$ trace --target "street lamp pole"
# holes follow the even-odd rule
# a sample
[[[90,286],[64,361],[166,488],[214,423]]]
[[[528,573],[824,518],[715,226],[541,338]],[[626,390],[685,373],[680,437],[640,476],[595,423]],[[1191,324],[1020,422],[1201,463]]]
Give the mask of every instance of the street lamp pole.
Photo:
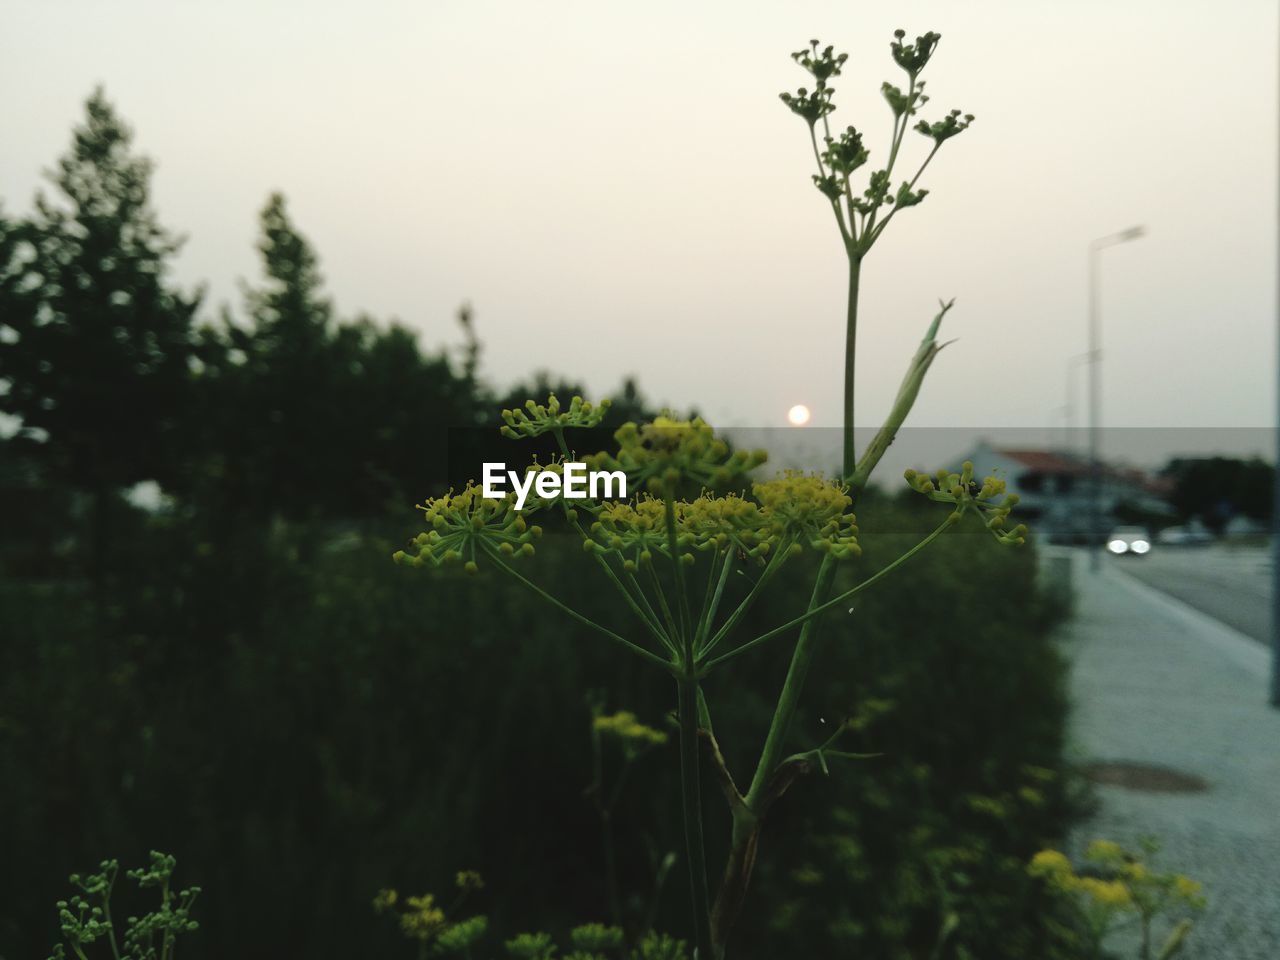
[[[1273,483],[1272,521],[1271,525],[1272,593],[1272,621],[1271,625],[1272,653],[1270,693],[1269,701],[1272,706],[1280,708],[1280,384],[1277,384],[1277,424],[1275,460],[1275,475]],[[1277,273],[1277,310],[1280,310],[1280,269]],[[1277,253],[1280,254],[1280,231],[1277,235]],[[1280,216],[1276,224],[1280,229]]]
[[[1089,247],[1089,346],[1088,355],[1089,369],[1089,450],[1091,489],[1090,539],[1094,541],[1091,545],[1091,570],[1100,571],[1102,552],[1105,548],[1102,526],[1102,475],[1100,455],[1101,388],[1100,380],[1101,348],[1099,277],[1099,254],[1106,248],[1144,237],[1144,226],[1137,226],[1093,240]]]

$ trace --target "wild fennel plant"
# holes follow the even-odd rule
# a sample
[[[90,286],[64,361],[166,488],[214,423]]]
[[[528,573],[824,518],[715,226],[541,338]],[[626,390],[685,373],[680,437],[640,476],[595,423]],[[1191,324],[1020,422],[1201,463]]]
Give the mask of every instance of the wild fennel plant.
[[[871,157],[860,132],[851,126],[833,136],[828,118],[835,108],[832,79],[840,75],[848,57],[814,41],[792,58],[812,76],[812,86],[781,97],[807,125],[815,164],[814,184],[830,204],[848,261],[842,474],[836,479],[793,472],[754,482],[750,476],[767,460],[763,451],[734,451],[704,422],[659,417],[649,424],[626,424],[616,432],[617,449],[580,457],[569,442],[571,430],[599,425],[607,407],[574,398],[566,408],[555,397],[503,412],[503,434],[513,439],[552,435],[562,459],[530,469],[561,471],[566,461],[626,474],[629,489],[645,491],[629,502],[578,503],[531,497],[519,511],[512,500],[486,499],[475,484],[422,504],[429,526],[396,561],[416,566],[462,563],[472,574],[488,563],[583,626],[672,677],[676,685],[683,814],[692,893],[692,931],[698,958],[721,958],[750,883],[764,819],[773,805],[800,775],[835,758],[858,756],[838,749],[842,726],[823,744],[788,754],[789,735],[815,651],[818,619],[891,574],[968,514],[976,516],[1002,544],[1021,544],[1025,528],[1003,529],[1015,499],[995,477],[975,482],[972,465],[931,478],[908,471],[910,486],[950,509],[940,524],[909,551],[849,588],[833,589],[836,567],[860,555],[853,507],[914,404],[928,369],[942,348],[937,331],[951,304],[943,303],[910,363],[888,418],[860,457],[855,456],[853,429],[859,287],[863,261],[899,211],[920,204],[928,193],[915,185],[943,144],[967,128],[973,118],[954,110],[938,121],[912,120],[929,99],[920,76],[936,49],[940,36],[929,32],[908,44],[897,30],[890,52],[907,77],[905,90],[887,82],[881,89],[894,119],[886,158],[861,187],[853,179]],[[756,766],[744,791],[725,764],[702,685],[710,671],[769,642],[794,638],[792,656]],[[561,601],[516,567],[518,559],[534,555],[541,529],[528,517],[556,512],[581,539],[589,561],[616,593],[629,627],[599,624]],[[744,639],[740,632],[754,604],[785,563],[807,550],[822,555],[806,608],[788,621]],[[731,848],[713,901],[710,890],[703,832],[700,762],[704,753],[728,805],[731,823]],[[893,187],[909,128],[923,135],[931,145],[913,176]],[[748,573],[752,585],[732,609],[721,608],[734,573]]]
[[[169,960],[175,955],[177,939],[181,934],[196,931],[199,924],[191,917],[192,907],[200,892],[200,887],[174,890],[171,885],[176,863],[175,857],[151,850],[149,866],[126,871],[126,876],[143,889],[156,889],[160,903],[143,916],[129,916],[122,923],[112,915],[112,903],[119,874],[119,862],[113,859],[100,862],[98,873],[86,875],[73,874],[69,881],[80,891],[56,904],[61,935],[66,944],[56,944],[49,960],[65,960],[69,957],[87,960],[95,943],[105,944],[98,955],[111,957],[115,960]]]
[[[1141,839],[1137,850],[1129,850],[1110,840],[1093,840],[1084,851],[1085,868],[1078,872],[1064,853],[1053,849],[1041,850],[1028,864],[1028,873],[1042,879],[1051,891],[1068,905],[1075,921],[1074,927],[1081,939],[1082,955],[1092,958],[1115,955],[1104,948],[1113,933],[1137,926],[1137,960],[1169,960],[1182,952],[1193,927],[1191,915],[1205,908],[1206,902],[1200,883],[1181,873],[1157,871],[1152,862],[1159,851],[1159,842],[1149,837]],[[1156,937],[1156,922],[1162,918],[1168,919],[1168,928],[1163,937]]]

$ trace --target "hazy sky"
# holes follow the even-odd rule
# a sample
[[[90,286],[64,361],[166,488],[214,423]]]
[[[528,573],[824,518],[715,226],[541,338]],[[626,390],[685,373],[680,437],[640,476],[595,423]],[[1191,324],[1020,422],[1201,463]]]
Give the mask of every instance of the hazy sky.
[[[927,77],[932,99],[926,117],[956,106],[978,115],[972,130],[946,145],[923,179],[929,199],[898,217],[865,265],[858,421],[879,419],[940,296],[958,298],[946,332],[961,339],[938,359],[916,410],[916,425],[1030,426],[1050,423],[1064,402],[1067,358],[1086,349],[1086,247],[1093,237],[1145,223],[1148,237],[1104,253],[1105,396],[1108,422],[1119,425],[1261,427],[1274,422],[1278,23],[1276,0],[1084,2],[647,2],[216,2],[62,0],[0,4],[0,197],[9,213],[27,210],[41,173],[65,147],[86,95],[101,82],[158,166],[153,191],[163,222],[190,236],[178,266],[181,280],[210,282],[209,306],[238,301],[237,279],[256,279],[255,217],[270,190],[285,191],[297,222],[317,248],[340,311],[398,318],[421,330],[427,347],[456,342],[455,307],[470,299],[486,346],[485,374],[499,384],[544,367],[577,377],[602,394],[633,372],[652,398],[682,406],[695,403],[723,425],[780,425],[793,402],[811,405],[816,426],[839,424],[845,263],[828,207],[811,185],[812,160],[804,127],[776,98],[806,80],[787,55],[815,36],[850,53],[833,121],[864,129],[876,163],[891,128],[879,83],[901,77],[886,49],[894,27],[944,35]],[[910,134],[911,158],[922,156],[925,138]]]

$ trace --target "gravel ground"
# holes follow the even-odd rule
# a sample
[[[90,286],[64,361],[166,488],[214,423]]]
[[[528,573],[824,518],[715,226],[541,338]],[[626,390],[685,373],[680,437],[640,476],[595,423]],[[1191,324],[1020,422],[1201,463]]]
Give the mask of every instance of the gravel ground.
[[[1076,557],[1077,615],[1066,631],[1066,649],[1074,664],[1072,746],[1081,761],[1155,764],[1207,782],[1207,789],[1191,792],[1156,791],[1113,785],[1097,786],[1100,812],[1071,839],[1073,854],[1097,836],[1132,844],[1143,835],[1157,835],[1164,845],[1158,863],[1202,881],[1209,902],[1182,956],[1202,960],[1277,960],[1280,956],[1280,712],[1266,705],[1268,654],[1257,642],[1132,578],[1120,564],[1108,563],[1098,575],[1091,574]]]

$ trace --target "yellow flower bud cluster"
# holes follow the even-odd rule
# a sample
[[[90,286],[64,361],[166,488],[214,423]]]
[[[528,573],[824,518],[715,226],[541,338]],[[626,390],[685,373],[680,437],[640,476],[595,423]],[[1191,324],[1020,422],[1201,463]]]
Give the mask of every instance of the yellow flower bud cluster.
[[[535,437],[554,430],[572,427],[587,428],[599,425],[610,406],[610,401],[605,399],[594,405],[579,396],[572,397],[568,408],[562,408],[555,394],[550,394],[546,404],[540,404],[531,399],[527,400],[523,408],[505,409],[500,412],[505,425],[499,429],[502,435],[511,439]]]
[[[587,551],[614,551],[624,555],[627,569],[633,569],[636,563],[649,562],[654,552],[668,553],[669,544],[664,501],[648,496],[642,496],[631,502],[607,502],[600,504],[590,530],[591,537],[583,543]],[[678,546],[692,546],[692,539],[687,532],[682,533],[686,503],[678,502],[673,505],[676,522]]]
[[[856,516],[846,511],[853,505],[844,485],[818,475],[789,470],[780,477],[753,485],[753,493],[760,503],[769,528],[777,537],[808,545],[839,560],[859,556],[861,552],[857,539]]]
[[[1085,860],[1091,865],[1088,873],[1079,873],[1062,851],[1045,849],[1034,855],[1027,868],[1029,874],[1041,878],[1055,891],[1076,901],[1077,905],[1091,917],[1094,928],[1104,932],[1125,921],[1128,916],[1139,915],[1151,918],[1159,914],[1202,909],[1205,903],[1200,884],[1181,874],[1157,872],[1139,855],[1110,840],[1094,840],[1085,850]],[[1157,848],[1154,842],[1146,842],[1143,848],[1146,855],[1154,854]]]
[[[514,494],[498,500],[484,497],[481,487],[469,483],[463,491],[456,494],[452,492],[419,505],[430,528],[415,537],[409,550],[396,552],[392,558],[398,563],[416,567],[462,562],[469,573],[478,572],[476,558],[485,546],[495,548],[507,557],[534,554],[533,542],[541,537],[542,528],[527,523],[525,516],[540,505],[526,503],[523,512],[514,509]]]
[[[396,912],[401,933],[408,938],[419,941],[422,955],[453,955],[467,953],[487,932],[487,918],[479,915],[456,921],[450,920],[445,911],[437,903],[435,896],[429,893],[401,898],[395,889],[381,889],[373,899],[373,908],[376,913]],[[479,873],[469,870],[457,872],[455,882],[460,892],[450,913],[471,893],[483,889],[484,883]]]
[[[683,562],[693,563],[693,550],[722,552],[733,548],[740,556],[762,562],[781,542],[797,553],[806,546],[842,559],[860,555],[854,514],[846,512],[852,503],[843,486],[819,476],[790,472],[775,479],[753,485],[754,500],[730,493],[721,497],[707,492],[692,501],[676,500],[671,503],[676,532],[676,545]],[[666,501],[646,494],[629,503],[601,503],[584,547],[589,551],[607,551],[621,554],[628,569],[652,559],[653,553],[670,554],[670,544],[666,521]]]
[[[1006,521],[1019,499],[1016,494],[1006,492],[1006,481],[992,476],[986,476],[979,485],[974,478],[974,464],[970,461],[965,461],[959,474],[941,468],[933,478],[909,468],[904,473],[904,478],[913,489],[935,501],[953,504],[957,507],[954,517],[958,518],[966,511],[972,509],[1000,543],[1008,545],[1020,545],[1026,542],[1027,528],[1020,524],[1005,530]]]
[[[747,558],[762,560],[771,551],[775,539],[770,530],[767,514],[758,503],[733,494],[720,497],[705,495],[683,505],[681,516],[684,526],[698,549],[720,551],[732,548]]]
[[[431,894],[424,895],[407,897],[405,901],[406,909],[400,916],[401,929],[406,936],[425,941],[437,936],[447,927],[445,913],[435,903],[435,897]]]
[[[694,483],[701,487],[721,487],[737,481],[747,472],[765,462],[767,455],[764,451],[731,451],[725,441],[715,436],[713,429],[700,418],[682,421],[661,415],[649,424],[625,423],[614,435],[619,447],[616,455],[601,453],[587,460],[592,469],[621,470],[627,473],[631,489],[646,488],[656,496],[672,495],[682,481]]]
[[[478,872],[473,870],[458,871],[455,875],[455,885],[459,890],[467,892],[473,892],[478,891],[484,888],[484,883],[482,875]]]
[[[613,714],[596,716],[593,721],[594,729],[602,735],[614,737],[626,743],[637,745],[661,745],[666,743],[668,739],[667,734],[644,724],[631,711],[620,711]]]

